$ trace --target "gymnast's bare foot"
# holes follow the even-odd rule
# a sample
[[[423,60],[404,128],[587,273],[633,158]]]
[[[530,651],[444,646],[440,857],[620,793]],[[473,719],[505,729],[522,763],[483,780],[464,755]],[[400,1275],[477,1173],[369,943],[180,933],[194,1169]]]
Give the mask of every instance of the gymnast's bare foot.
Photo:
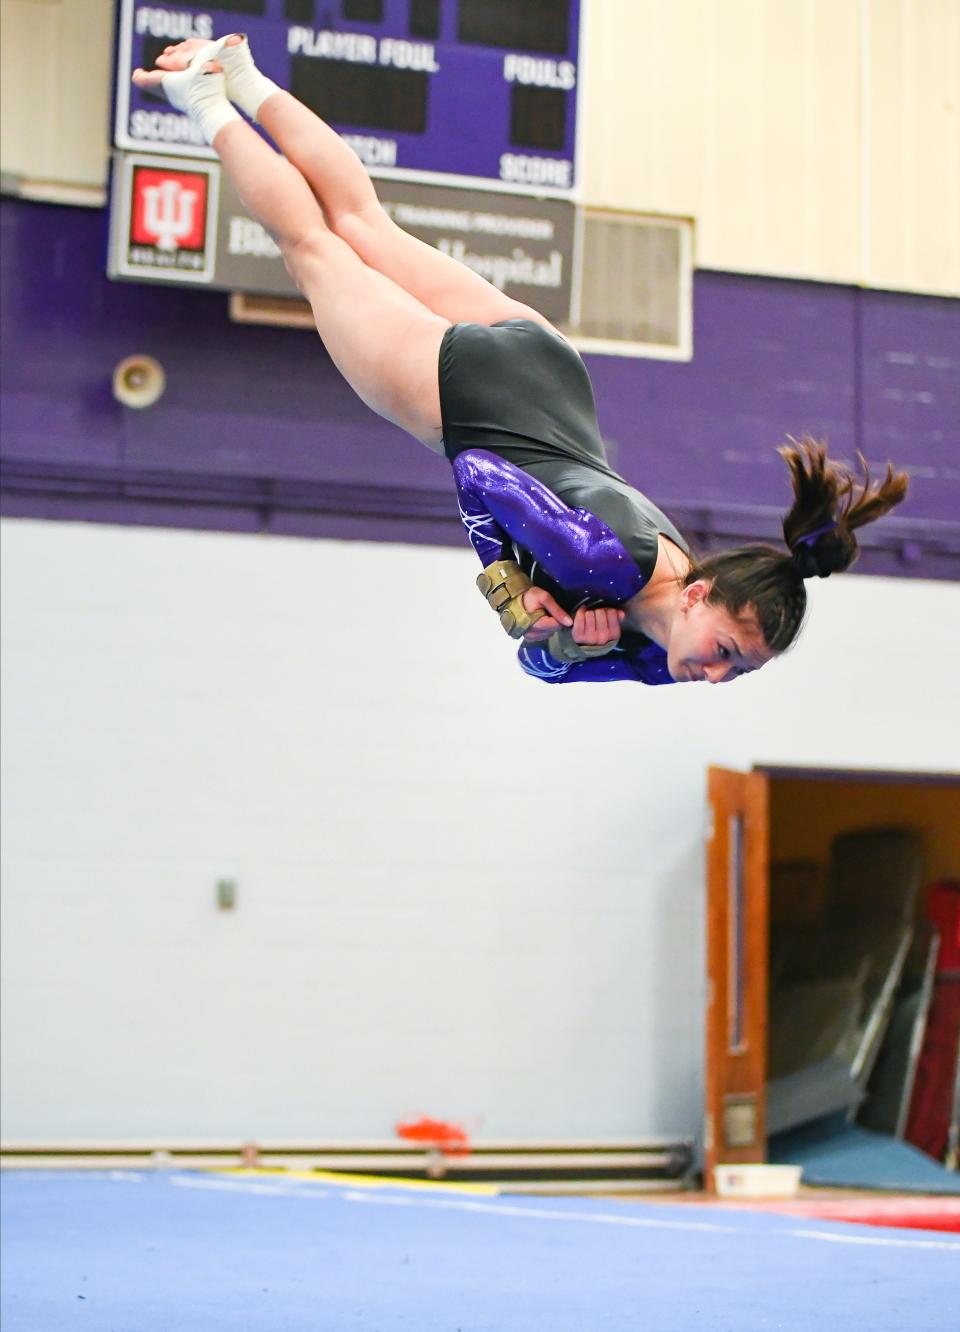
[[[205,142],[212,145],[217,135],[233,121],[241,122],[241,116],[228,100],[225,75],[218,59],[229,40],[229,35],[215,41],[194,43],[182,62],[184,67],[175,71],[162,69],[151,71],[137,70],[132,74],[133,83],[142,88],[159,87],[170,104],[178,111],[186,112],[199,128]]]
[[[157,59],[157,69],[151,72],[137,71],[133,79],[140,87],[151,87],[164,80],[164,90],[169,94],[169,80],[184,79],[191,62],[202,59],[203,47],[207,45],[212,58],[203,68],[207,74],[222,73],[225,78],[226,96],[253,121],[259,120],[260,109],[266,99],[283,90],[257,68],[246,35],[234,33],[218,40],[215,51],[200,39],[193,38],[166,48]]]
[[[149,71],[137,68],[133,73],[132,80],[137,86],[145,88],[155,87],[161,83],[165,74],[186,70],[197,51],[210,43],[204,38],[189,38],[178,44],[167,46],[156,60],[157,69]],[[226,38],[226,46],[241,45],[246,40],[242,34],[232,34]],[[208,72],[222,73],[224,68],[216,59],[206,63],[205,68]]]

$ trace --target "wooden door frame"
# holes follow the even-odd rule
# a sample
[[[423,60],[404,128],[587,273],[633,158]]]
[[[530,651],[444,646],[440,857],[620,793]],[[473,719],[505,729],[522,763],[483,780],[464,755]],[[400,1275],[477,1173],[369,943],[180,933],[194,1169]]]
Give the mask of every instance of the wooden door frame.
[[[707,972],[704,1175],[707,1191],[714,1191],[714,1168],[719,1163],[762,1162],[766,1155],[766,1106],[769,882],[769,779],[763,772],[744,773],[714,767],[708,768],[709,831],[707,841]]]
[[[704,1174],[706,1189],[714,1191],[714,1166],[719,1162],[762,1162],[766,1155],[766,1100],[770,886],[770,830],[773,782],[781,780],[868,784],[957,785],[960,773],[756,764],[750,774],[714,767],[708,769],[709,830],[707,840],[707,1005],[706,1009]],[[736,899],[732,880],[731,830],[739,825],[741,839],[740,930],[737,947],[732,949],[731,905]],[[731,1017],[737,1016],[740,1041],[731,1042]]]

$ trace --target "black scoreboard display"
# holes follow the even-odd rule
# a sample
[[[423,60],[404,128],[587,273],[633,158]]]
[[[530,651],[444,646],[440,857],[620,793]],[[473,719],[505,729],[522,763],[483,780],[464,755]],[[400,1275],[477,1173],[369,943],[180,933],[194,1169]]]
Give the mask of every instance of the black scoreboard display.
[[[191,36],[209,38],[233,31],[247,32],[259,67],[344,135],[373,174],[411,179],[443,178],[540,194],[569,194],[575,187],[579,37],[582,0],[230,0],[205,7],[120,0],[115,141],[119,149],[191,156],[212,156],[189,120],[156,95],[131,87],[128,76],[136,66],[150,67],[164,46]]]

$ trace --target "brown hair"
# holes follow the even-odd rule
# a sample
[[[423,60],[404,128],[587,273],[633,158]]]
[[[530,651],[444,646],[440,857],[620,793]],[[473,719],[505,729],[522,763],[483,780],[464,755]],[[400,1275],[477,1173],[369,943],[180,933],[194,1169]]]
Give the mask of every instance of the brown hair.
[[[803,622],[807,601],[803,579],[814,576],[825,577],[848,568],[860,552],[853,530],[884,515],[906,496],[908,485],[907,473],[895,471],[889,462],[883,480],[872,483],[865,458],[858,452],[862,480],[843,464],[829,460],[825,444],[807,436],[798,441],[792,439],[778,450],[790,470],[794,494],[793,504],[783,520],[783,532],[790,554],[768,545],[750,545],[711,555],[695,562],[684,580],[685,585],[702,578],[711,584],[705,601],[723,607],[737,617],[750,607],[755,611],[765,642],[773,652],[783,652],[795,639]]]

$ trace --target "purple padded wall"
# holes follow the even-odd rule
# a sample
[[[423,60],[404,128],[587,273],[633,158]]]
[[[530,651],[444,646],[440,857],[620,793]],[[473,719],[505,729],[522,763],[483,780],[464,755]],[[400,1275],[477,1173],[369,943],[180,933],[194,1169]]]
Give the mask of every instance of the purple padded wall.
[[[458,544],[462,541],[446,463],[368,412],[344,385],[314,334],[230,324],[224,294],[111,283],[104,277],[105,213],[2,200],[2,512],[12,515]],[[614,465],[661,504],[704,546],[772,536],[789,493],[785,469],[773,450],[787,433],[825,435],[841,457],[860,447],[874,465],[890,457],[912,473],[911,497],[895,516],[867,531],[860,571],[960,578],[960,301],[700,271],[695,280],[695,358],[690,364],[608,357],[587,357]],[[166,366],[168,388],[160,404],[141,413],[120,407],[110,395],[112,366],[130,352],[150,352]]]

